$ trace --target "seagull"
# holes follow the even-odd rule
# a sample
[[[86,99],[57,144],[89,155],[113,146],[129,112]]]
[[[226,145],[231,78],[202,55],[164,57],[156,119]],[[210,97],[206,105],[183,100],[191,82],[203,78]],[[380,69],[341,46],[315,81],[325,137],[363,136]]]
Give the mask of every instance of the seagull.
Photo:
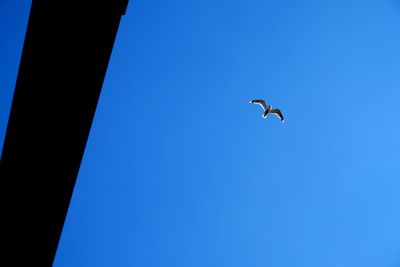
[[[253,100],[248,103],[258,104],[263,108],[264,112],[262,116],[264,118],[266,118],[268,114],[273,114],[277,115],[282,122],[284,122],[284,119],[282,114],[280,110],[278,109],[272,109],[272,105],[267,106],[265,103],[265,101],[260,99],[261,100]]]

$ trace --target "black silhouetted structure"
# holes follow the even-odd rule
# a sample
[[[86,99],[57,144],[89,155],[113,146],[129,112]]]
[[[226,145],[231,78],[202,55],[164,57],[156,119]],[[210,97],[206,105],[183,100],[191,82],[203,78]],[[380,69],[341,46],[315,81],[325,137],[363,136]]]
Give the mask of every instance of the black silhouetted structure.
[[[19,71],[0,163],[0,175],[4,190],[8,194],[3,204],[6,208],[1,215],[7,226],[3,228],[8,237],[6,245],[7,250],[3,251],[3,262],[11,259],[9,266],[51,266],[53,262],[92,122],[121,17],[125,12],[128,0],[103,0],[99,1],[77,0],[33,0],[25,40]]]

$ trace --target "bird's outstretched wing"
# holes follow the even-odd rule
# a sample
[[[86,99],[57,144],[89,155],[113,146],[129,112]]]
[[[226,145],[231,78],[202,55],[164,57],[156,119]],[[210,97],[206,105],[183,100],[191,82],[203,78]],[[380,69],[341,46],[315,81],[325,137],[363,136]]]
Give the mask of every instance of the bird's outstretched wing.
[[[267,109],[267,107],[264,100],[254,100],[250,101],[250,103],[257,104],[259,104],[263,109],[265,112]]]
[[[284,118],[280,110],[278,109],[272,109],[268,112],[276,115],[277,115],[282,122],[284,122]]]

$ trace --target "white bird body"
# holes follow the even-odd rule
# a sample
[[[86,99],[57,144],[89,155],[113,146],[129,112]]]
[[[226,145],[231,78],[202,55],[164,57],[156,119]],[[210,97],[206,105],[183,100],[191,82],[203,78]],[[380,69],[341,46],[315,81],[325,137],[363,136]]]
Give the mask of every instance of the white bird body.
[[[263,108],[264,112],[262,116],[263,118],[267,118],[268,114],[273,114],[277,115],[279,119],[283,122],[284,122],[284,119],[282,114],[280,110],[278,109],[272,109],[272,105],[267,106],[264,100],[258,99],[260,100],[254,100],[250,101],[250,103],[257,104],[261,106]]]

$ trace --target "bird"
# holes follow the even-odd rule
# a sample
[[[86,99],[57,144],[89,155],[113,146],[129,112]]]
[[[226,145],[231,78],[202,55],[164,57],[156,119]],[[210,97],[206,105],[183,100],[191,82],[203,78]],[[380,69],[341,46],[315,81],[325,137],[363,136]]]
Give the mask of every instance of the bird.
[[[280,110],[278,109],[272,109],[272,105],[267,106],[264,100],[260,99],[257,100],[253,100],[248,103],[258,104],[263,108],[264,112],[262,116],[263,118],[267,118],[268,113],[269,114],[273,114],[277,115],[279,119],[283,122],[284,122],[284,118]]]

